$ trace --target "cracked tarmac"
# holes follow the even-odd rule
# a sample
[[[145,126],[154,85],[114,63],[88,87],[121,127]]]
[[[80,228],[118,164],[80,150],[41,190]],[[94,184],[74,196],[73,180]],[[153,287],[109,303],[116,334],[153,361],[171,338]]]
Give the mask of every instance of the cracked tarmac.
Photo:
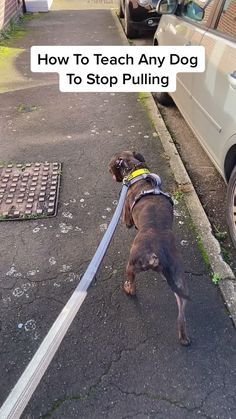
[[[175,230],[178,244],[183,253],[185,273],[188,281],[192,300],[187,307],[188,328],[192,339],[191,348],[179,347],[176,331],[177,308],[174,297],[160,274],[142,273],[137,279],[137,297],[132,299],[125,297],[120,288],[129,250],[135,231],[129,231],[120,224],[94,284],[47,371],[22,416],[26,419],[47,418],[86,418],[186,419],[205,418],[234,419],[236,412],[236,341],[235,332],[218,288],[213,285],[197,245],[197,240],[184,204],[181,200],[176,206]],[[31,80],[1,95],[0,111],[2,127],[0,137],[2,159],[41,161],[49,157],[63,163],[63,174],[59,200],[58,216],[53,219],[1,223],[1,251],[0,362],[1,369],[0,388],[0,403],[4,401],[79,281],[96,249],[103,234],[102,230],[112,217],[121,186],[113,183],[106,167],[113,152],[129,148],[139,150],[145,156],[153,171],[161,175],[165,190],[174,192],[175,184],[165,154],[137,94],[63,94],[58,91],[58,85],[53,82],[54,75],[34,74]],[[67,45],[120,44],[119,32],[110,11],[57,11],[30,20],[25,38],[15,41],[14,46],[28,49],[30,45],[56,43]],[[19,103],[37,104],[39,109],[29,115],[16,113]],[[16,61],[17,71],[30,75],[28,60],[22,61],[22,55]]]

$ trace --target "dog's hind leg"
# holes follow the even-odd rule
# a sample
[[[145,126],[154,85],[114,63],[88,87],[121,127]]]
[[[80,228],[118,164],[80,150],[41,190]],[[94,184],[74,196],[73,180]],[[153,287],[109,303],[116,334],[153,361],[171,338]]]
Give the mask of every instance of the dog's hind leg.
[[[132,296],[136,294],[135,276],[134,267],[129,261],[126,268],[127,279],[124,283],[123,288],[126,294]]]
[[[179,313],[178,314],[177,322],[178,332],[179,338],[181,345],[186,346],[190,345],[191,342],[188,336],[187,337],[186,324],[185,311],[186,299],[183,298],[179,296],[175,293],[175,296],[177,301]]]

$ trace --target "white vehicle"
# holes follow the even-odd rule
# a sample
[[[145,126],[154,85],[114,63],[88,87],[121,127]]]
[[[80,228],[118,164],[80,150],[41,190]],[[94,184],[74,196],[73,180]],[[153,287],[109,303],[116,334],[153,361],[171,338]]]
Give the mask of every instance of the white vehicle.
[[[229,229],[235,248],[236,246],[236,0],[197,0],[193,1],[185,0],[159,0],[157,7],[157,12],[162,15],[159,25],[154,36],[154,45],[166,46],[175,45],[181,46],[188,45],[201,45],[205,46],[206,62],[206,68],[204,73],[177,73],[177,90],[169,95],[165,93],[157,93],[157,98],[160,103],[167,106],[172,98],[203,147],[210,157],[214,164],[228,184],[226,208]]]

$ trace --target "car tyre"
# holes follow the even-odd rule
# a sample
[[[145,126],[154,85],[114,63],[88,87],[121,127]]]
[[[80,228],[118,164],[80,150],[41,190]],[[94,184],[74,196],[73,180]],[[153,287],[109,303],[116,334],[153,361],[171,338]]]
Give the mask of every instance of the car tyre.
[[[171,97],[168,93],[164,92],[158,92],[154,94],[154,97],[158,102],[159,103],[164,106],[169,106],[174,104],[174,103]]]
[[[132,21],[131,23],[129,9],[127,4],[125,4],[124,17],[124,27],[126,36],[131,39],[136,37],[138,36],[138,32],[137,31],[134,27]]]
[[[231,174],[228,185],[227,192],[226,204],[227,206],[227,219],[229,230],[234,246],[236,247],[236,166],[235,166]]]
[[[122,7],[122,0],[120,0],[119,4],[119,8],[118,15],[120,18],[124,18],[124,15]]]

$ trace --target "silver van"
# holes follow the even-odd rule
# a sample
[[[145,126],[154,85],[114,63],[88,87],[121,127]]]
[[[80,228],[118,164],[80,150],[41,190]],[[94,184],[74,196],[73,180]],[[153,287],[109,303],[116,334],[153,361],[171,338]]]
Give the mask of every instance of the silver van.
[[[177,73],[177,87],[176,92],[170,93],[170,97],[167,93],[157,93],[157,98],[162,105],[167,105],[172,98],[203,147],[210,157],[214,164],[228,184],[227,191],[227,200],[226,204],[228,225],[233,242],[236,248],[236,0],[181,0],[159,0],[157,7],[157,12],[162,15],[159,25],[154,36],[154,45],[166,46],[175,45],[181,46],[188,45],[201,45],[205,46],[206,66],[205,73]]]

